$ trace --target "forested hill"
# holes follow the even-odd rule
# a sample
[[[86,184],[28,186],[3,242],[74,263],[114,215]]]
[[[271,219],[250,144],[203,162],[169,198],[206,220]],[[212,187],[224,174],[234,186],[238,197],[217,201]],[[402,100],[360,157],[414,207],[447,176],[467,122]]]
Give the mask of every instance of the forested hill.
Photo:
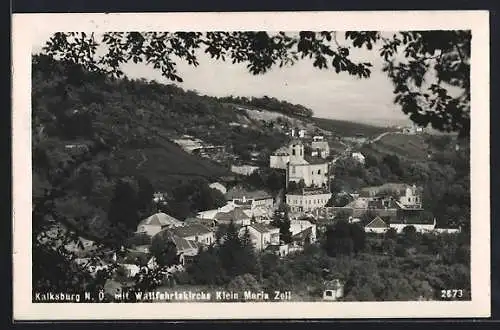
[[[80,66],[60,62],[43,55],[35,55],[32,60],[32,125],[33,157],[33,194],[35,209],[42,216],[48,212],[43,203],[47,200],[54,209],[52,217],[61,217],[76,222],[86,219],[104,219],[109,217],[113,205],[123,205],[123,218],[128,210],[130,220],[121,219],[132,227],[147,212],[153,191],[161,191],[178,197],[170,202],[177,207],[170,213],[181,218],[197,210],[211,207],[220,202],[220,196],[212,196],[207,189],[208,183],[228,174],[227,164],[220,164],[185,152],[172,140],[187,134],[200,139],[209,144],[226,146],[235,154],[249,153],[252,149],[271,152],[283,144],[287,136],[236,112],[233,107],[224,106],[217,98],[199,95],[191,91],[185,91],[173,85],[165,85],[144,80],[112,79],[104,75],[83,70]]]

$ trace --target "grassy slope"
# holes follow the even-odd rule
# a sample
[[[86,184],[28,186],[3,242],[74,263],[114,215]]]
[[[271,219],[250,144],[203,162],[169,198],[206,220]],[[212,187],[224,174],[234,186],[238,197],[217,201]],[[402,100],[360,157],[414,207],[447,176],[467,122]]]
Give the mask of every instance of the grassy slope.
[[[388,128],[375,126],[359,123],[347,121],[314,117],[310,119],[315,125],[322,129],[334,132],[337,136],[344,136],[346,137],[355,136],[358,134],[362,135],[366,137],[371,137],[380,134],[389,130]]]
[[[362,148],[362,152],[376,154],[376,155],[395,154],[400,157],[415,160],[426,160],[428,154],[429,148],[423,135],[408,135],[396,133],[386,135],[379,140],[371,144],[367,147]]]

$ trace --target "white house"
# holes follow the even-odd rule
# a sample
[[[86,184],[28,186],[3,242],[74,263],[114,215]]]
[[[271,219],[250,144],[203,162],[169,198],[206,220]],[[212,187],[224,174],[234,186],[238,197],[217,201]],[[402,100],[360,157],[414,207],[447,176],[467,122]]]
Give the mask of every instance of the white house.
[[[396,230],[396,232],[401,233],[405,227],[410,226],[415,227],[416,231],[420,233],[433,232],[435,228],[436,224],[436,219],[428,220],[416,220],[418,219],[408,220],[399,218],[397,219],[391,220],[390,227]]]
[[[316,240],[316,225],[307,220],[290,220],[290,231],[293,237],[294,236],[299,235],[310,228],[310,235],[311,243],[315,242]]]
[[[213,189],[219,190],[222,194],[226,194],[227,192],[227,188],[222,184],[218,182],[214,182],[210,184],[209,187]]]
[[[383,219],[378,216],[377,215],[374,219],[365,226],[365,232],[370,233],[384,234],[390,227],[389,226]]]
[[[237,206],[234,202],[230,201],[225,205],[217,209],[208,210],[199,212],[197,213],[197,217],[201,219],[208,219],[212,220],[215,219],[216,215],[221,212],[224,213],[230,212],[234,210]]]
[[[238,207],[237,207],[232,210],[228,212],[218,212],[215,216],[213,220],[217,225],[222,224],[228,224],[232,221],[233,223],[237,225],[244,226],[249,225],[251,222],[251,216],[247,215],[242,208]]]
[[[136,233],[143,233],[148,235],[153,236],[165,228],[170,228],[179,227],[184,225],[184,223],[164,213],[159,212],[143,220],[138,224]]]
[[[380,186],[362,188],[360,191],[360,196],[371,199],[385,195],[389,195],[393,197],[398,207],[405,209],[422,209],[422,187],[417,187],[416,185],[412,185],[401,183],[386,183]]]
[[[310,154],[313,156],[318,156],[322,158],[327,158],[330,154],[330,149],[328,141],[324,140],[324,136],[314,136],[312,141],[311,144],[312,153]]]
[[[459,228],[434,228],[434,233],[439,234],[457,234],[461,232],[461,229]]]
[[[264,224],[260,223],[255,223],[250,225],[242,227],[239,234],[242,235],[244,234],[245,230],[249,229],[248,230],[251,240],[256,250],[261,251],[265,250],[269,245],[280,245],[279,228]]]
[[[271,193],[261,190],[248,190],[243,187],[238,185],[232,188],[227,192],[225,196],[227,201],[233,203],[238,207],[248,206],[252,209],[258,207],[274,207],[274,199]]]
[[[360,163],[364,165],[365,163],[365,157],[362,153],[358,152],[353,152],[355,153],[352,153],[351,157]]]
[[[324,191],[318,192],[317,193],[313,192],[309,193],[310,192],[304,192],[300,193],[286,193],[286,202],[292,212],[311,212],[319,208],[323,208],[327,203],[331,197],[332,194]]]
[[[287,168],[287,163],[289,162],[290,158],[289,147],[287,146],[283,146],[275,151],[270,157],[270,168],[285,169]]]
[[[231,168],[231,172],[247,176],[249,176],[254,172],[260,168],[258,166],[248,165],[232,165]]]

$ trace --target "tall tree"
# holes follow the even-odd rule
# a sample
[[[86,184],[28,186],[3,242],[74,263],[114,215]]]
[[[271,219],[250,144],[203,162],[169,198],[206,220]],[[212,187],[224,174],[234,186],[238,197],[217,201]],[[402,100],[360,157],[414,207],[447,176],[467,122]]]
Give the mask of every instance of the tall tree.
[[[292,234],[290,230],[290,228],[291,222],[288,214],[288,210],[286,206],[283,206],[279,208],[277,212],[275,212],[273,216],[273,219],[270,224],[280,229],[280,240],[287,244],[291,242],[292,238]]]

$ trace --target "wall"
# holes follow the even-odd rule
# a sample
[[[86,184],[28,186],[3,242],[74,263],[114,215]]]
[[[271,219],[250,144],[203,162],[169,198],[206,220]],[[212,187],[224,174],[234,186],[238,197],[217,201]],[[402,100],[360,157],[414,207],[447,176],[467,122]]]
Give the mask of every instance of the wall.
[[[319,187],[328,184],[328,163],[322,164],[310,164],[298,165],[290,164],[288,172],[288,181],[293,181],[298,182],[303,179],[305,184],[308,187],[314,185]]]
[[[324,207],[330,198],[332,193],[326,193],[328,194],[306,195],[301,195],[287,194],[286,197],[287,204],[288,204],[293,212],[309,211],[313,210],[317,208]]]
[[[184,239],[198,242],[209,245],[212,244],[215,240],[215,236],[214,232],[209,232],[199,235],[195,235],[187,237],[184,237]]]
[[[420,194],[416,189],[408,187],[409,188],[406,188],[405,194],[404,196],[400,196],[399,201],[402,205],[407,206],[415,206],[419,208],[422,206],[422,202]]]
[[[421,232],[419,233],[426,232],[430,232],[434,230],[435,225],[433,224],[424,225],[420,224],[390,224],[390,228],[394,228],[398,233],[401,233],[406,226],[414,226],[417,232]]]
[[[287,164],[289,161],[289,157],[288,155],[284,156],[271,155],[270,158],[270,168],[285,169],[287,168]]]
[[[240,166],[232,165],[231,167],[231,171],[235,173],[244,175],[248,176],[250,175],[260,167],[248,165],[244,165]]]
[[[142,233],[144,232],[150,236],[154,236],[155,235],[159,232],[161,231],[161,226],[153,225],[140,225],[137,232]]]
[[[385,233],[388,229],[389,228],[369,228],[365,227],[365,232],[370,233],[374,233],[381,234]]]

